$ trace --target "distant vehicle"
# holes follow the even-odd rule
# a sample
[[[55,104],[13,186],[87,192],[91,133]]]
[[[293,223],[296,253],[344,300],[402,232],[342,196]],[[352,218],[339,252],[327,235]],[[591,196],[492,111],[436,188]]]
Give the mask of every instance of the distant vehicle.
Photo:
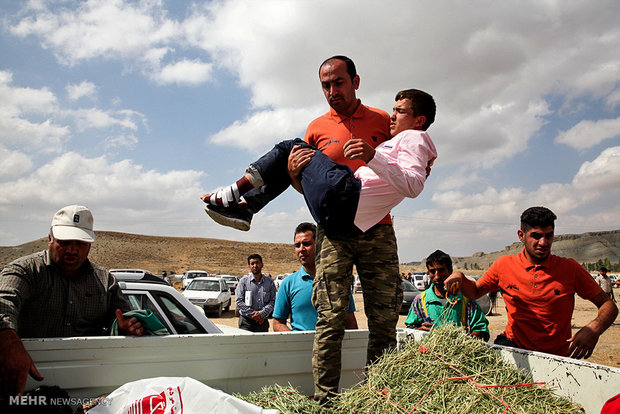
[[[421,291],[425,290],[426,288],[425,284],[424,283],[424,277],[425,273],[421,272],[416,272],[412,274],[412,279],[411,284],[412,282],[415,287],[415,288]]]
[[[182,294],[194,305],[202,309],[206,314],[210,312],[216,312],[220,318],[223,311],[229,311],[231,304],[231,296],[229,288],[225,280],[217,277],[195,277]]]
[[[404,279],[401,283],[403,290],[403,298],[402,305],[400,313],[403,314],[408,314],[410,308],[413,301],[417,295],[422,292],[416,288],[412,283]]]
[[[285,278],[290,275],[290,273],[287,273],[283,274],[277,275],[274,281],[274,283],[276,287],[276,289],[279,289],[280,285]]]
[[[237,288],[240,278],[236,276],[230,275],[217,275],[214,277],[220,278],[225,280],[228,286],[232,296]]]
[[[183,284],[182,289],[184,289],[188,287],[188,286],[194,278],[199,277],[208,277],[210,276],[208,272],[200,270],[190,270],[185,273],[184,279],[183,277]]]
[[[359,277],[359,275],[354,275],[353,288],[353,293],[358,293],[362,292],[362,286]]]
[[[147,282],[153,282],[158,283],[167,284],[161,277],[157,276],[150,272],[146,270],[140,269],[110,269],[110,273],[115,277],[117,281]]]
[[[132,310],[150,310],[166,327],[171,334],[219,334],[223,332],[200,311],[175,289],[162,283],[128,282],[120,281],[119,285],[124,295],[129,302]]]
[[[483,313],[487,316],[491,315],[493,311],[493,300],[492,302],[489,292],[476,300],[481,309]],[[465,276],[471,280],[476,281],[483,276]]]

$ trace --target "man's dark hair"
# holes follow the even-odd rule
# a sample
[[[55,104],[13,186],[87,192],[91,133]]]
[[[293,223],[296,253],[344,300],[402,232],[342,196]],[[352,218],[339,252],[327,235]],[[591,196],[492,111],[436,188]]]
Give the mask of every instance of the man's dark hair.
[[[398,101],[402,99],[409,99],[411,103],[414,116],[426,116],[426,123],[422,126],[422,130],[427,130],[434,121],[436,113],[436,105],[433,97],[429,94],[423,91],[415,89],[408,89],[400,91],[396,94],[395,101]]]
[[[295,230],[294,235],[298,234],[299,233],[304,233],[309,231],[312,232],[314,238],[316,239],[316,225],[312,223],[308,222],[303,222],[298,225]]]
[[[603,266],[604,267],[600,267],[599,271],[602,272],[607,272],[608,270],[607,268]]]
[[[249,265],[251,260],[254,259],[258,259],[262,264],[263,262],[262,257],[258,254],[252,254],[248,256],[247,260]]]
[[[453,269],[452,265],[452,261],[450,256],[444,252],[440,250],[436,250],[436,251],[429,255],[426,260],[426,265],[428,270],[429,265],[436,264],[444,265],[451,274]]]
[[[344,61],[347,67],[347,71],[352,81],[357,75],[356,68],[354,62],[349,58],[345,56],[341,55],[336,55],[327,59],[320,65],[319,70],[319,74],[321,69],[326,63],[327,63],[333,60],[339,60]]]
[[[531,207],[525,210],[522,214],[520,218],[521,226],[521,230],[527,233],[531,228],[538,227],[545,227],[550,226],[554,229],[554,221],[558,218],[552,211],[547,208],[538,206],[540,207]]]

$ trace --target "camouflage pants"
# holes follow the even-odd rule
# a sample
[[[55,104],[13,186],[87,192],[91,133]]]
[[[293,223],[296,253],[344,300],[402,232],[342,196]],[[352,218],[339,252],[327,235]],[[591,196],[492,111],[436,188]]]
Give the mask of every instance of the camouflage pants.
[[[396,330],[403,294],[400,281],[396,239],[392,225],[376,225],[366,232],[335,238],[328,238],[320,226],[317,231],[316,244],[316,277],[314,278],[312,302],[318,313],[313,349],[313,370],[315,389],[315,397],[321,403],[338,392],[341,367],[341,347],[345,329],[345,322],[349,304],[353,265],[355,265],[362,285],[365,311],[368,320],[369,338],[367,353],[367,363],[373,362],[388,348],[396,346]]]

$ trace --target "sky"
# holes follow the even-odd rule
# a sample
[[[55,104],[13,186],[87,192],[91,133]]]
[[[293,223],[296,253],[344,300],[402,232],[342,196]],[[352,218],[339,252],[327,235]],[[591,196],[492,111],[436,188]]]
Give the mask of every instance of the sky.
[[[258,242],[292,242],[294,226],[311,218],[301,196],[291,188],[253,217],[251,231],[244,232],[217,225],[205,213],[199,195],[239,179],[247,165],[279,141],[303,135],[308,122],[329,110],[318,81],[318,67],[325,58],[342,53],[355,61],[361,80],[357,95],[365,104],[391,112],[397,90],[419,88],[435,96],[438,117],[428,131],[440,153],[422,193],[415,199],[406,199],[392,211],[401,262],[420,260],[438,248],[456,257],[499,250],[516,241],[520,213],[530,206],[543,205],[557,213],[556,235],[620,229],[620,1],[396,1],[280,0],[268,1],[60,0],[0,1],[0,246],[19,245],[47,235],[53,214],[64,205],[83,204],[93,211],[96,230],[166,236],[199,237]]]

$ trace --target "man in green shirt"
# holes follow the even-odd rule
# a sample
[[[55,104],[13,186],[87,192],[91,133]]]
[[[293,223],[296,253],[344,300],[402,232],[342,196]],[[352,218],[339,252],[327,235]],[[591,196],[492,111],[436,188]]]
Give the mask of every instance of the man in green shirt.
[[[463,326],[468,334],[488,341],[490,336],[487,319],[477,303],[464,297],[460,292],[456,295],[448,295],[444,287],[444,281],[453,272],[451,257],[440,250],[436,250],[426,260],[427,271],[431,279],[431,286],[415,298],[410,309],[405,323],[407,327],[428,331],[434,326],[451,323],[457,326]]]

